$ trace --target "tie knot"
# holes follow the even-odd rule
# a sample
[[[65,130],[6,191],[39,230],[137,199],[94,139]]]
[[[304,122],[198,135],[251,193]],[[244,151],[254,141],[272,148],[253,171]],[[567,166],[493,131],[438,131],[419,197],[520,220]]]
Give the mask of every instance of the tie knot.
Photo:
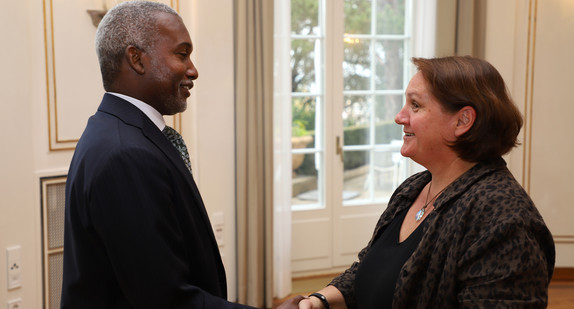
[[[173,141],[180,140],[183,142],[183,138],[182,137],[176,130],[171,127],[166,125],[162,131],[162,132],[173,144]]]

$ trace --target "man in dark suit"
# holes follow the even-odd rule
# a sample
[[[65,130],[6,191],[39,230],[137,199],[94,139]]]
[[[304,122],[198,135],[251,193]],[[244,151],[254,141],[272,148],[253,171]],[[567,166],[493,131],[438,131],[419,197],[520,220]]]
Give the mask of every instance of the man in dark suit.
[[[106,93],[95,115],[90,118],[83,134],[78,143],[70,166],[66,189],[66,208],[63,285],[61,308],[248,308],[226,301],[226,277],[218,248],[207,213],[189,168],[186,164],[189,160],[161,132],[166,128],[162,115],[172,115],[185,110],[190,92],[198,73],[190,58],[193,48],[189,34],[179,15],[168,6],[153,2],[124,2],[108,12],[99,26],[96,37],[96,47]],[[184,142],[180,140],[178,145],[185,154]]]

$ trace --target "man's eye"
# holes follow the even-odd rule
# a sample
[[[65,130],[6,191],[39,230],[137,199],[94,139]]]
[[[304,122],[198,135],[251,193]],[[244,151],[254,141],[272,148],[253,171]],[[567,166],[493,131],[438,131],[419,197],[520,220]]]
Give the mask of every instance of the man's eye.
[[[189,57],[190,53],[185,50],[181,50],[183,51],[177,51],[176,53],[177,55],[182,57],[185,58]]]

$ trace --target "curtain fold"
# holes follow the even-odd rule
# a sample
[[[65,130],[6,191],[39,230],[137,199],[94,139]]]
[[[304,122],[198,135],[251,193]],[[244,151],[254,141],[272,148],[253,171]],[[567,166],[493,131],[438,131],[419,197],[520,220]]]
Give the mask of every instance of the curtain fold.
[[[273,185],[272,121],[273,117],[273,0],[235,0],[234,5],[235,104],[236,150],[236,197],[238,302],[260,308],[272,308],[273,259],[272,229],[273,199],[272,193]]]
[[[477,0],[457,0],[456,7],[456,27],[455,50],[455,55],[470,55],[484,59],[485,47],[486,8],[487,4],[487,1]]]

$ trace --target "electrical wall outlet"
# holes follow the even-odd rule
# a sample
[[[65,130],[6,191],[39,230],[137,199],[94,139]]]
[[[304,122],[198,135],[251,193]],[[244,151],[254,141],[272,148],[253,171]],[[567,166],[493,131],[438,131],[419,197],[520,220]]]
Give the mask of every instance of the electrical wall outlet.
[[[224,213],[220,212],[216,213],[215,212],[211,218],[211,220],[215,236],[217,242],[219,247],[223,247],[224,245],[224,224],[225,220]]]
[[[6,249],[7,259],[7,286],[9,291],[16,288],[21,287],[22,283],[22,279],[21,272],[22,274],[21,255],[21,246],[14,246]]]
[[[7,309],[22,309],[22,299],[20,298],[16,298],[18,299],[14,299],[9,301],[8,300]]]

